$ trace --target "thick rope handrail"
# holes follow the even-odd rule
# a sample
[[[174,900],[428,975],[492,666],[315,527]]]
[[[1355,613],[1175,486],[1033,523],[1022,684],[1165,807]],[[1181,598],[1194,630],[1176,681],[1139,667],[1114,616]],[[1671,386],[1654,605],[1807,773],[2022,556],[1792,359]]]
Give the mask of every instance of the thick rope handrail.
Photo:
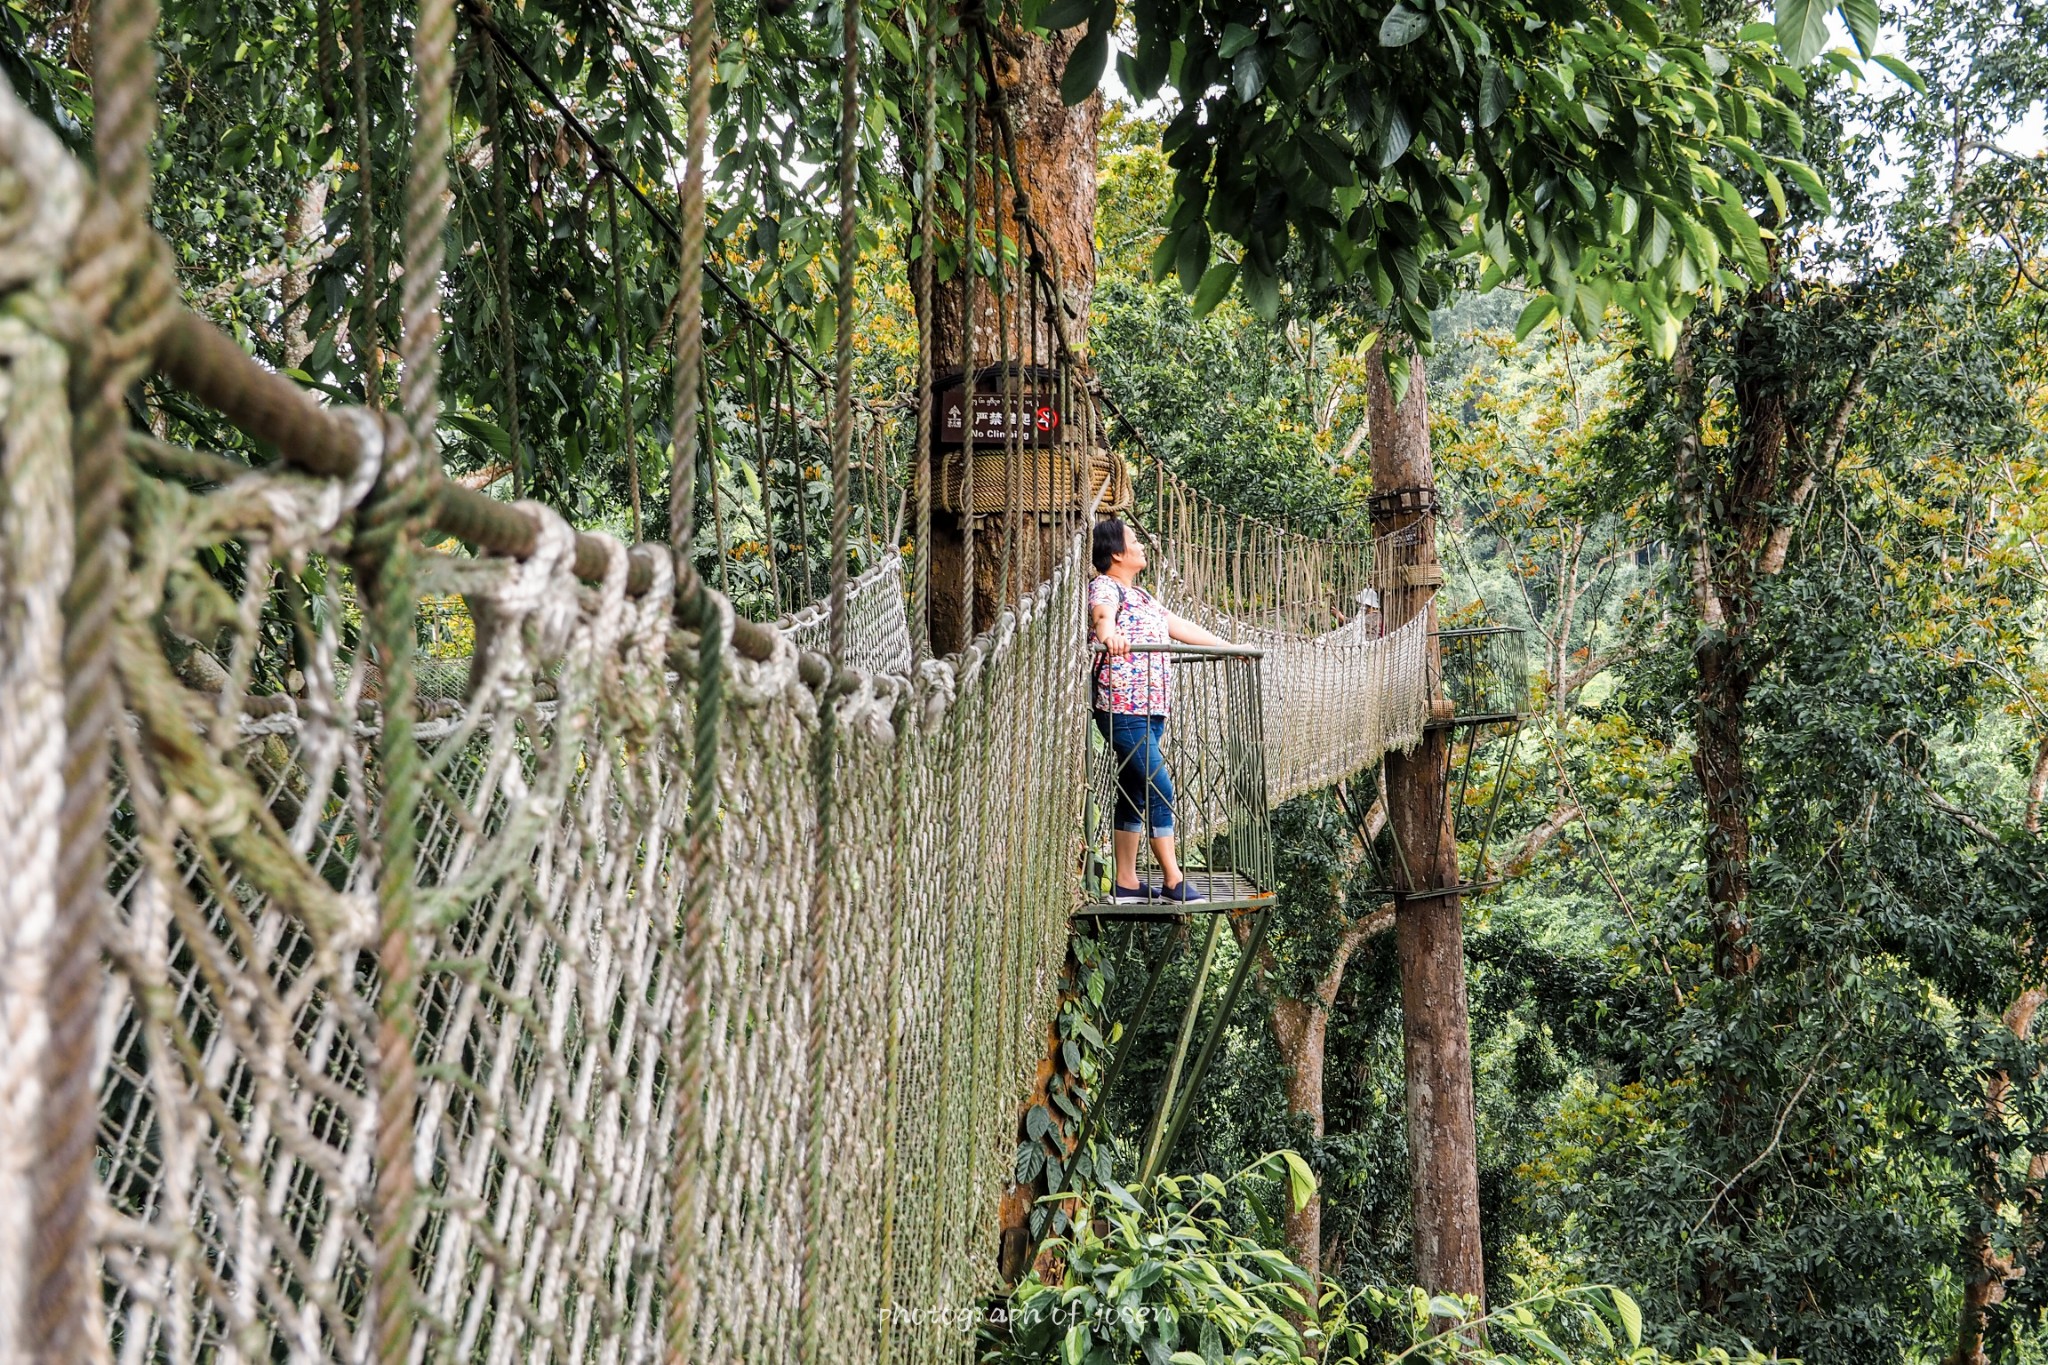
[[[89,202],[68,267],[73,295],[94,332],[73,388],[77,401],[73,440],[74,562],[63,597],[64,752],[62,805],[59,816],[58,920],[47,957],[48,1044],[41,1148],[32,1183],[36,1243],[29,1302],[31,1355],[44,1360],[104,1359],[105,1347],[94,1327],[98,1298],[87,1255],[90,1230],[89,1183],[96,1131],[89,1071],[101,992],[99,925],[104,922],[108,862],[103,833],[109,811],[110,738],[122,721],[114,645],[127,541],[121,515],[125,482],[125,390],[141,376],[169,296],[157,243],[122,231],[146,214],[151,192],[150,144],[156,126],[154,33],[159,15],[154,0],[100,0],[93,12],[94,141],[103,187]],[[138,256],[147,262],[139,288],[131,288]]]

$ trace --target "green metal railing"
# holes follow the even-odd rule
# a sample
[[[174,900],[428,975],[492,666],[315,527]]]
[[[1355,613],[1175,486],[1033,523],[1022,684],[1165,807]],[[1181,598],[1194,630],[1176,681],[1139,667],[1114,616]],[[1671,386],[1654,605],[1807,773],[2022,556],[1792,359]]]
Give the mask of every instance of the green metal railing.
[[[1089,793],[1086,816],[1089,859],[1083,886],[1084,913],[1103,918],[1152,918],[1196,912],[1248,909],[1269,902],[1273,888],[1273,853],[1266,797],[1265,743],[1260,671],[1264,652],[1254,647],[1169,644],[1133,645],[1148,667],[1167,670],[1171,700],[1160,745],[1167,782],[1153,783],[1131,763],[1120,764],[1098,714],[1088,721]],[[1125,815],[1136,814],[1143,828],[1137,871],[1143,885],[1158,887],[1162,876],[1152,840],[1155,835],[1172,833],[1188,882],[1206,898],[1199,902],[1111,903],[1113,838],[1121,790]],[[1171,828],[1153,828],[1154,805],[1170,806]],[[1104,659],[1097,645],[1093,660],[1099,668]]]
[[[1436,634],[1436,665],[1440,670],[1441,693],[1452,701],[1454,717],[1444,723],[1458,725],[1502,723],[1518,720],[1528,713],[1530,692],[1522,628],[1489,624],[1485,626],[1439,630]]]

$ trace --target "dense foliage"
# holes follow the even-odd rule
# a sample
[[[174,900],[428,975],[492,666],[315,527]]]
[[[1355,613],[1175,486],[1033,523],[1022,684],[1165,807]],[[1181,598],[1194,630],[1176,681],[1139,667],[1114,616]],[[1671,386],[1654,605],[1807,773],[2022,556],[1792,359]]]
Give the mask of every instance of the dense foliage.
[[[2048,861],[2040,824],[2048,758],[2048,566],[2041,541],[2048,430],[2040,158],[2001,147],[2048,93],[2032,9],[1928,5],[1902,32],[1925,86],[1820,82],[1801,108],[1810,160],[1830,193],[1780,210],[1760,182],[1746,182],[1748,211],[1775,229],[1765,281],[1699,301],[1667,358],[1614,316],[1596,329],[1515,302],[1462,298],[1436,315],[1429,369],[1440,488],[1451,502],[1445,605],[1526,627],[1539,697],[1514,749],[1490,741],[1479,772],[1500,771],[1504,814],[1491,848],[1464,847],[1469,876],[1513,874],[1509,887],[1468,907],[1488,1285],[1504,1301],[1516,1280],[1623,1283],[1644,1300],[1648,1336],[1668,1349],[1747,1344],[1813,1361],[2037,1359],[2044,1347],[2041,1199],[2048,1170],[2048,1100],[2036,1037]],[[1371,916],[1381,875],[1358,832],[1371,784],[1281,812],[1288,913],[1262,977],[1270,1009],[1241,1015],[1182,1165],[1220,1173],[1278,1145],[1297,1147],[1322,1181],[1321,1270],[1354,1290],[1404,1281],[1408,1221],[1398,994],[1390,936],[1369,933],[1346,960],[1333,949]],[[1300,291],[1259,355],[1256,320],[1226,305],[1199,322],[1148,303],[1143,325],[1191,329],[1205,383],[1234,355],[1233,387],[1273,385],[1299,428],[1241,447],[1213,415],[1150,411],[1215,487],[1263,487],[1273,468],[1331,469],[1349,424],[1315,420],[1297,348],[1310,298],[1337,367],[1376,303],[1341,290]],[[1745,858],[1738,920],[1716,885],[1732,859],[1712,836],[1701,749],[1718,697],[1700,672],[1720,648],[1739,660]],[[1334,963],[1318,1136],[1292,1089],[1303,1054],[1285,1041],[1283,1007],[1312,999]],[[1145,392],[1156,351],[1105,365]],[[1111,1105],[1141,1124],[1149,1075]],[[1779,482],[1759,483],[1759,453],[1776,452]]]

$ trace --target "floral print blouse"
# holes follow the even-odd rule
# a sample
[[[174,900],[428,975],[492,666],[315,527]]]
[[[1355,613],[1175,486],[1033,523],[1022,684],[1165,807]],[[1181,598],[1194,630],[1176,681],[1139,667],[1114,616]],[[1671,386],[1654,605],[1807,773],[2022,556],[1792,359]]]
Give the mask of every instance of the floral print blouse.
[[[1094,709],[1114,714],[1167,715],[1171,692],[1171,662],[1169,654],[1158,652],[1134,652],[1121,657],[1098,656],[1094,677]],[[1148,591],[1134,585],[1127,587],[1108,574],[1099,574],[1091,580],[1088,592],[1091,619],[1094,607],[1105,606],[1112,609],[1114,626],[1133,644],[1167,642],[1169,613]]]

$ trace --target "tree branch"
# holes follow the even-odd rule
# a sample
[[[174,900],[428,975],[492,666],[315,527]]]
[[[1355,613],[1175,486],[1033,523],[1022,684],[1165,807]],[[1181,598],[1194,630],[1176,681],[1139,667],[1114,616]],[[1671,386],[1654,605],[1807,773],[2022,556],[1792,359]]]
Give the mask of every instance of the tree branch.
[[[1522,846],[1504,866],[1504,874],[1511,877],[1521,875],[1533,862],[1537,854],[1568,825],[1582,816],[1582,810],[1574,801],[1559,807],[1529,833]]]
[[[1770,577],[1782,572],[1789,555],[1789,545],[1794,530],[1793,517],[1805,507],[1816,486],[1821,472],[1833,465],[1845,441],[1852,409],[1864,387],[1869,363],[1867,359],[1857,363],[1829,419],[1820,448],[1806,467],[1802,478],[1792,497],[1792,516],[1771,531],[1759,563],[1758,577]]]
[[[1316,998],[1325,1010],[1333,1008],[1350,958],[1363,943],[1391,931],[1395,925],[1395,907],[1390,901],[1372,913],[1358,917],[1347,927],[1333,951],[1330,966],[1319,980],[1315,989]]]
[[[2048,735],[2044,735],[2037,751],[2036,759],[2029,784],[2022,825],[2028,833],[2037,835],[2042,832],[2041,815],[2044,799],[2048,799]]]
[[[1630,646],[1605,655],[1596,656],[1566,677],[1559,688],[1559,696],[1563,698],[1573,695],[1596,677],[1614,667],[1638,657],[1640,651]]]
[[[1841,1035],[1843,1030],[1838,1029],[1834,1037],[1821,1047],[1777,1118],[1769,1143],[1754,1158],[1723,1183],[1710,1202],[1708,1207],[1691,1229],[1688,1236],[1696,1234],[1712,1215],[1729,1190],[1744,1177],[1770,1157],[1780,1145],[1783,1132],[1791,1113],[1817,1073],[1829,1049]]]

